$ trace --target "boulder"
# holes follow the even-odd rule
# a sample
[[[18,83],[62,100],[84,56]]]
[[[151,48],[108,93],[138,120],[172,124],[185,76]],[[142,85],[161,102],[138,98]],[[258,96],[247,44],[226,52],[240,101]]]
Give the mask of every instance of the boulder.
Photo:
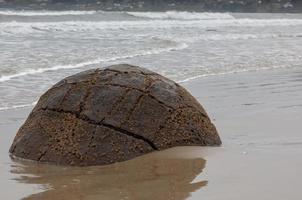
[[[176,83],[156,73],[140,67],[122,64],[82,72],[66,78],[56,84],[41,96],[37,104],[25,122],[19,130],[10,149],[11,157],[18,157],[31,160],[56,164],[81,166],[102,165],[128,160],[153,151],[166,149],[171,147],[192,145],[203,146],[221,145],[221,142],[215,127],[211,122],[207,114],[201,105],[182,87]]]

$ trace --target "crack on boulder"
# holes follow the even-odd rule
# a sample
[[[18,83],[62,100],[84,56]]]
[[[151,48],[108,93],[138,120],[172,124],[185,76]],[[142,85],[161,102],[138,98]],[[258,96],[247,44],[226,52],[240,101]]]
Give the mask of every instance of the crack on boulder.
[[[133,87],[131,87],[124,85],[113,83],[104,83],[106,84],[101,84],[98,86],[114,86],[123,88],[128,89],[136,90],[144,93],[145,91],[141,89]]]
[[[110,129],[112,129],[116,131],[132,137],[137,139],[142,140],[147,143],[153,148],[151,149],[157,150],[158,150],[158,149],[153,142],[152,142],[148,139],[140,135],[138,135],[136,134],[121,128],[113,126],[113,125],[105,123],[102,123],[102,126],[106,127]]]
[[[121,124],[121,126],[122,126],[128,122],[133,113],[136,109],[140,103],[143,97],[147,95],[148,95],[149,91],[148,91],[151,86],[152,86],[155,81],[153,81],[149,79],[148,78],[149,83],[145,86],[144,90],[138,90],[144,93],[140,95],[137,99],[133,105],[126,118],[126,120],[125,118]],[[155,97],[154,98],[155,100]]]
[[[51,145],[49,144],[49,140],[47,143],[47,148],[42,152],[44,153],[40,153],[42,154],[38,157],[38,161],[39,161],[45,156],[49,149]],[[44,128],[41,124],[40,121],[38,122],[40,129],[41,127],[42,133],[44,133],[45,135],[46,132]],[[39,151],[41,152],[41,148]],[[52,136],[49,137],[52,138]]]
[[[74,89],[75,85],[71,85],[70,87],[65,94],[60,103],[60,105],[62,105],[66,99],[67,97],[73,89]]]
[[[205,118],[208,119],[208,116],[205,114],[197,110],[195,110],[197,109],[192,106],[185,104],[185,106],[180,108],[184,109],[187,108],[188,108],[192,109],[196,111]]]
[[[164,123],[160,125],[157,131],[155,131],[154,135],[155,133],[155,135],[159,133],[162,129],[166,128],[166,127],[168,124],[169,120],[173,119],[175,117],[174,114],[179,110],[188,108],[193,109],[195,109],[191,106],[187,105],[185,106],[181,106],[177,108],[173,109],[171,110],[173,110],[170,114],[164,121]],[[198,112],[203,118],[208,119],[208,117],[201,112]],[[178,125],[180,124],[178,123],[177,123]]]
[[[107,113],[109,117],[110,116],[115,113],[118,109],[117,109],[120,105],[121,103],[126,97],[131,90],[132,89],[127,89],[119,98],[112,106],[112,109]]]
[[[101,84],[97,85],[97,87],[106,86],[114,86],[123,88],[127,89],[134,90],[144,93],[144,95],[145,95],[155,100],[160,104],[168,108],[175,110],[173,107],[166,104],[162,101],[161,101],[154,96],[149,93],[150,92],[145,90],[149,88],[153,85],[147,86],[147,88],[143,90],[143,89],[136,88],[118,84],[106,83],[105,84]],[[91,85],[85,96],[80,104],[80,110],[82,111],[85,106],[86,105],[84,105],[86,101],[90,94],[90,90],[91,88],[92,90]],[[67,83],[70,84],[74,85],[77,83]],[[152,84],[157,81],[158,80],[154,80],[152,83]],[[87,83],[90,81],[86,81]]]
[[[174,108],[173,107],[166,104],[162,101],[159,100],[155,97],[149,93],[146,94],[146,95],[151,98],[155,100],[156,101],[158,101],[156,102],[162,105],[167,108],[174,110],[176,109]]]
[[[98,74],[98,71],[100,70],[95,70],[93,77],[92,75],[92,79],[93,80],[89,81],[86,82],[90,84],[88,84],[86,93],[83,99],[80,103],[79,108],[79,113],[81,113],[86,105],[86,102],[91,93],[91,91],[93,87],[95,84]]]
[[[174,110],[176,108],[173,108],[173,107],[166,104],[158,99],[154,96],[149,93],[150,92],[145,90],[147,89],[144,90],[137,88],[126,86],[118,84],[115,84],[107,83],[105,84],[100,84],[99,86],[107,85],[108,86],[113,86],[129,89],[135,90],[143,93],[151,98],[155,100],[160,104],[164,106]],[[149,89],[152,85],[148,87]],[[153,81],[153,84],[155,81],[157,80]]]
[[[41,158],[45,156],[49,148],[49,146],[47,149],[42,152],[44,153],[40,153],[42,154],[38,157],[37,161],[41,161],[39,160],[43,159]]]
[[[146,76],[145,81],[144,79],[145,84],[145,88],[142,90],[146,93],[150,92],[149,91],[149,88],[158,80],[153,80],[149,77],[151,76]]]
[[[90,147],[92,147],[93,140],[94,140],[97,127],[96,125],[93,132],[91,135],[90,141],[88,145],[88,149]],[[87,155],[88,152],[87,151],[85,155]]]
[[[63,113],[72,115],[76,117],[77,119],[82,120],[94,125],[106,127],[110,129],[114,130],[125,135],[141,140],[149,145],[152,149],[157,150],[159,150],[158,149],[155,144],[148,139],[142,136],[126,130],[119,127],[116,127],[110,124],[102,122],[98,122],[91,119],[86,116],[80,114],[80,113],[69,111],[65,111],[61,109],[43,108],[42,110],[46,111],[50,111],[59,113]]]
[[[80,103],[79,108],[79,113],[81,113],[86,105],[86,102],[91,92],[91,88],[87,89],[86,93],[83,99]]]
[[[162,123],[156,131],[155,131],[154,135],[156,135],[163,129],[167,126],[169,120],[173,118],[172,117],[177,110],[176,108],[174,111],[173,109],[173,113],[172,111],[169,116],[165,119],[163,125]]]
[[[155,135],[159,133],[162,129],[166,128],[166,127],[168,124],[169,120],[173,119],[174,115],[178,110],[186,108],[187,107],[179,107],[175,109],[173,109],[173,110],[167,118],[165,119],[163,124],[159,126],[158,130],[155,132]]]
[[[142,71],[138,70],[139,71],[131,71],[126,73],[139,74],[141,74],[145,76],[154,75],[156,75],[156,73],[151,73],[153,72],[147,73],[146,73]],[[102,69],[100,70],[114,72],[117,73],[122,74],[125,72],[121,71],[112,69],[104,68],[106,69]]]
[[[127,115],[126,117],[121,124],[121,126],[122,126],[128,122],[133,113],[137,107],[137,106],[145,95],[146,94],[141,94],[134,103],[131,109]]]

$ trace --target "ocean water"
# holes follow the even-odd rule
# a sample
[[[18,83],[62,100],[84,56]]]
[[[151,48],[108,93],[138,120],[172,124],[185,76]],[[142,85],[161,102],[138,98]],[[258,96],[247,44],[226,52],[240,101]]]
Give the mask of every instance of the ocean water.
[[[225,74],[245,72],[260,70],[272,70],[280,68],[296,68],[302,66],[302,14],[245,14],[223,13],[202,13],[169,11],[165,12],[114,12],[92,11],[24,11],[0,10],[0,111],[34,105],[40,95],[52,85],[63,78],[83,70],[119,63],[127,63],[148,68],[181,83],[203,76],[221,76]]]

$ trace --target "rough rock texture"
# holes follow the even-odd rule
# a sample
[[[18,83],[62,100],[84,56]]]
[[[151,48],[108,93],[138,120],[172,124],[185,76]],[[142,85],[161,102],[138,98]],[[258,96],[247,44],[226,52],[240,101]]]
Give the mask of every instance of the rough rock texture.
[[[213,124],[200,104],[183,88],[169,79],[143,68],[122,64],[100,69],[88,70],[66,78],[55,85],[42,96],[24,124],[19,130],[10,149],[10,153],[14,156],[37,161],[66,165],[86,166],[91,165],[102,165],[127,160],[155,150],[160,150],[175,146],[196,145],[220,145],[221,141]]]

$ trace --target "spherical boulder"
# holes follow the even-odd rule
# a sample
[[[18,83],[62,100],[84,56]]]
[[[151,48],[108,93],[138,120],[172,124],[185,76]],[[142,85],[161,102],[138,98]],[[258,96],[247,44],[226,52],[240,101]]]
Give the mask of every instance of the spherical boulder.
[[[207,114],[201,105],[182,87],[176,83],[158,74],[143,68],[122,64],[82,72],[66,78],[56,84],[43,94],[25,122],[19,130],[10,149],[11,157],[18,157],[31,160],[56,164],[81,166],[102,165],[123,161],[157,150],[162,150],[170,147],[192,145],[208,146],[220,145],[221,142],[215,127],[211,122]]]

